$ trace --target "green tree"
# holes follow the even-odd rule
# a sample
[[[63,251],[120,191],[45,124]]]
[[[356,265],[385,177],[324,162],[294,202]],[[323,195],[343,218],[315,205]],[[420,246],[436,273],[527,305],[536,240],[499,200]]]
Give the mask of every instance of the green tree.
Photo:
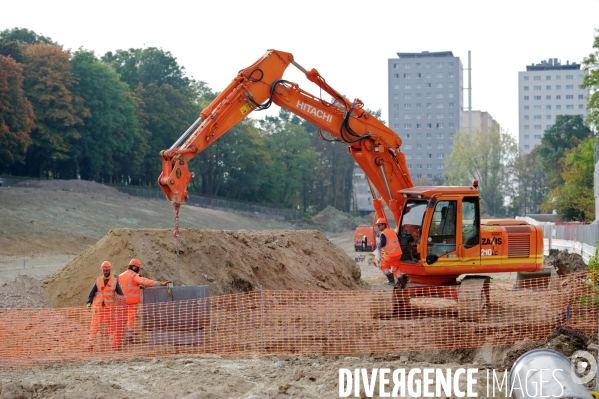
[[[593,186],[594,167],[595,163],[594,156],[596,137],[587,138],[574,148],[566,151],[563,163],[564,167],[561,177],[565,183],[550,191],[547,202],[543,204],[543,209],[548,212],[556,210],[563,220],[570,221],[593,221],[595,218],[595,208]]]
[[[29,133],[34,125],[34,116],[33,109],[30,103],[26,98],[23,91],[23,85],[22,66],[10,57],[0,55],[0,170],[5,170],[14,163],[23,161],[27,147],[31,142]]]
[[[466,131],[459,131],[454,135],[453,149],[446,162],[446,178],[449,185],[470,185],[473,179],[477,179],[479,183],[479,190],[483,208],[483,213],[494,216],[503,215],[505,211],[503,204],[506,196],[513,196],[514,193],[507,189],[510,185],[510,181],[515,160],[518,153],[518,149],[515,139],[509,133],[495,129],[484,132],[474,131],[470,134]]]
[[[594,39],[593,48],[596,50],[583,60],[584,69],[589,72],[584,78],[582,87],[590,89],[590,93],[587,105],[587,125],[594,127],[595,131],[599,130],[599,35],[595,35]]]
[[[538,148],[538,153],[544,170],[546,183],[550,189],[554,189],[564,184],[562,176],[563,168],[562,158],[567,150],[575,147],[581,142],[592,135],[591,130],[585,125],[581,116],[577,115],[557,115],[555,124],[551,128],[546,130],[541,140],[541,144]]]
[[[33,143],[28,149],[26,159],[27,167],[25,172],[30,175],[42,176],[44,170],[54,169],[56,162],[65,161],[71,159],[71,151],[73,143],[80,137],[78,129],[83,123],[83,118],[89,116],[89,111],[84,107],[82,98],[74,94],[77,84],[77,80],[72,71],[69,52],[63,51],[60,47],[44,44],[34,44],[27,47],[23,53],[25,62],[23,71],[24,81],[23,87],[28,99],[32,103],[36,119],[36,123],[30,134]]]
[[[10,42],[16,42],[30,44],[39,44],[58,45],[49,38],[42,35],[38,34],[31,30],[24,28],[16,28],[16,27],[10,30],[8,29],[0,32],[0,39]]]
[[[89,112],[84,124],[79,130],[81,137],[73,146],[73,155],[75,162],[69,162],[64,165],[71,168],[70,174],[75,177],[75,168],[79,170],[80,175],[83,179],[87,179],[111,181],[114,175],[127,175],[131,173],[131,160],[138,159],[133,153],[139,150],[135,144],[140,141],[140,134],[138,130],[138,124],[135,113],[136,109],[136,103],[126,83],[120,81],[118,74],[108,65],[99,61],[93,52],[81,49],[73,54],[72,63],[74,76],[80,81],[74,93],[82,98]]]
[[[538,151],[539,147],[535,147],[529,154],[520,154],[515,160],[512,183],[514,184],[514,195],[511,202],[512,207],[511,212],[511,216],[523,215],[533,213],[541,213],[541,206],[545,200],[548,190],[545,183],[545,176]]]

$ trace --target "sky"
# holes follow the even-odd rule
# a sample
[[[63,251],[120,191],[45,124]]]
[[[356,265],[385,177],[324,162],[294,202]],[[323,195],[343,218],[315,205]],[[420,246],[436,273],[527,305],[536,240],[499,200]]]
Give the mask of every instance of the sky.
[[[599,0],[541,0],[509,1],[431,0],[409,1],[385,0],[303,1],[265,0],[250,2],[237,0],[201,1],[107,0],[100,2],[53,0],[0,0],[0,29],[26,28],[43,35],[74,51],[82,47],[100,56],[107,52],[121,49],[155,47],[171,52],[190,77],[206,82],[213,91],[222,91],[242,68],[249,67],[270,48],[292,53],[296,62],[307,69],[316,68],[331,86],[352,100],[359,97],[370,110],[382,109],[383,120],[389,121],[388,98],[388,59],[397,57],[396,52],[453,51],[466,69],[470,50],[472,63],[472,106],[474,110],[487,111],[503,128],[516,137],[518,133],[518,72],[526,70],[526,66],[550,58],[579,63],[593,51],[592,45],[599,26]],[[315,95],[320,91],[291,65],[283,77]],[[274,105],[267,113],[276,115],[279,109]],[[464,81],[467,87],[467,75],[465,70]],[[463,105],[467,106],[467,91]]]

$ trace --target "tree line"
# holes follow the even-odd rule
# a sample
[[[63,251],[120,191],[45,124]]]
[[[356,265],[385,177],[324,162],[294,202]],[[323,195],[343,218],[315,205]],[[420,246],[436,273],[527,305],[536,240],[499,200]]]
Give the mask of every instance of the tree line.
[[[190,78],[169,51],[153,48],[110,51],[101,56],[82,48],[72,52],[49,38],[27,29],[15,28],[0,32],[0,173],[43,178],[82,179],[108,183],[122,183],[155,187],[161,168],[160,151],[169,148],[218,94],[201,81]],[[344,145],[321,140],[315,127],[282,109],[278,116],[259,119],[246,118],[193,160],[189,167],[196,177],[189,187],[190,193],[224,197],[230,199],[297,208],[313,214],[330,205],[346,212],[351,212],[354,162]],[[380,118],[381,110],[372,113]]]

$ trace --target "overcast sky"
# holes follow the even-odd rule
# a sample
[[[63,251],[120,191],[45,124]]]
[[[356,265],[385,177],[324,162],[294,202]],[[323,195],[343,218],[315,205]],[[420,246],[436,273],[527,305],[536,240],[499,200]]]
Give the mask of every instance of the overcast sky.
[[[486,111],[514,136],[518,134],[518,71],[524,71],[526,66],[550,58],[579,63],[593,51],[593,38],[599,25],[599,0],[450,1],[446,0],[395,1],[391,0],[300,1],[270,0],[253,1],[219,0],[187,2],[161,1],[106,0],[99,2],[55,0],[33,1],[0,0],[0,29],[26,28],[48,37],[72,50],[82,47],[100,54],[119,49],[157,47],[172,53],[191,78],[205,81],[214,91],[222,91],[242,68],[248,67],[270,48],[292,53],[296,61],[306,69],[316,68],[331,86],[352,99],[360,98],[368,109],[383,109],[383,118],[388,121],[387,59],[396,58],[396,52],[452,51],[467,69],[468,49],[472,52],[472,89],[473,109]],[[315,95],[320,93],[293,66],[284,77]],[[467,92],[463,104],[467,107]]]

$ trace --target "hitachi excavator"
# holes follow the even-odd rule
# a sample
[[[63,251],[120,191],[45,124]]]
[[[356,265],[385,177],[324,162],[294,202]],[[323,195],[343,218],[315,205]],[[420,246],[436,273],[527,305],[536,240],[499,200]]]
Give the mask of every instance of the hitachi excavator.
[[[373,195],[373,203],[378,217],[385,217],[382,201],[387,204],[395,220],[402,250],[400,270],[409,276],[409,283],[396,294],[397,299],[423,295],[423,287],[435,286],[434,295],[469,302],[458,292],[466,285],[480,293],[481,309],[489,301],[488,276],[479,274],[506,272],[532,273],[542,270],[543,252],[543,237],[540,228],[518,220],[481,220],[478,184],[475,180],[471,186],[414,186],[401,147],[402,141],[397,134],[365,110],[364,105],[359,99],[350,101],[329,85],[316,69],[307,70],[295,61],[291,53],[269,49],[261,58],[247,68],[241,70],[229,85],[202,113],[189,129],[167,150],[161,151],[162,169],[158,182],[167,197],[175,206],[176,213],[187,197],[187,185],[194,177],[188,168],[188,162],[252,112],[265,109],[274,103],[300,117],[331,135],[334,140],[348,144],[349,152],[367,176]],[[333,102],[328,102],[303,90],[295,83],[282,79],[284,72],[291,65],[297,67],[305,76],[333,98]],[[477,318],[476,312],[463,310],[462,319]],[[467,276],[458,281],[460,274]]]

